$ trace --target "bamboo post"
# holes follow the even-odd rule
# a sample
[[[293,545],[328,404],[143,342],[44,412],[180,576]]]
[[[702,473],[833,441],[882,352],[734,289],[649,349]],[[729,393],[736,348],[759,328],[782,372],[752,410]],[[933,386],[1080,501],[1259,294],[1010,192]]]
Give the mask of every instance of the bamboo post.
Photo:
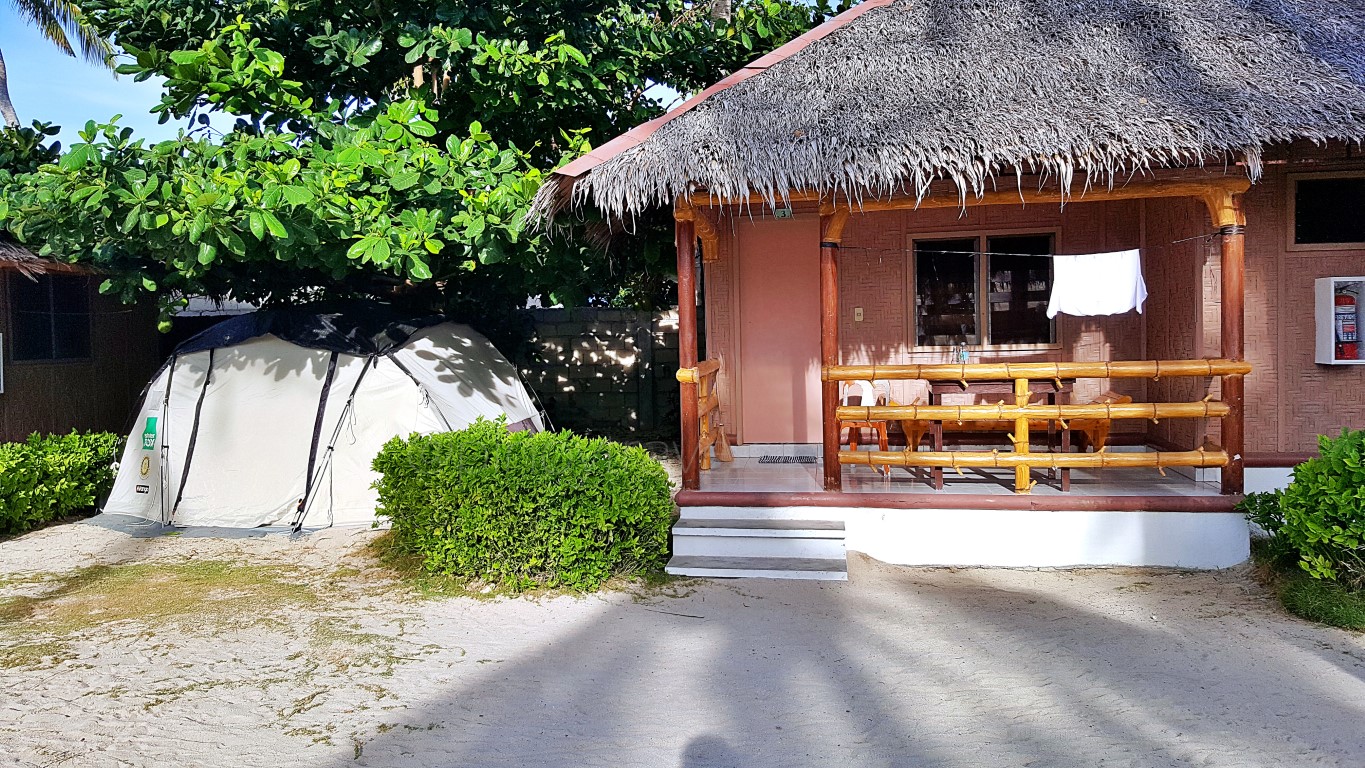
[[[1014,441],[1015,452],[1025,456],[1029,453],[1030,431],[1029,419],[1022,412],[1015,422]],[[1030,469],[1027,464],[1021,463],[1015,467],[1015,486],[1016,493],[1025,494],[1031,492],[1030,477]],[[1018,408],[1023,409],[1028,405],[1030,398],[1029,380],[1025,378],[1017,378],[1015,382],[1015,403]]]
[[[1227,359],[1242,360],[1244,353],[1244,300],[1245,246],[1244,221],[1220,227],[1221,253],[1221,355]],[[1245,392],[1244,379],[1239,376],[1222,378],[1222,399],[1229,405],[1229,413],[1221,421],[1221,441],[1230,459],[1222,471],[1222,493],[1227,494],[1241,494],[1244,489],[1244,408]],[[1239,219],[1241,215],[1240,196],[1231,196],[1231,204]]]
[[[695,259],[696,241],[692,221],[679,219],[675,224],[675,240],[677,256],[679,341],[679,368],[696,368],[698,354]],[[694,381],[680,383],[682,486],[686,490],[700,490],[699,445],[698,384]]]
[[[713,442],[711,434],[711,411],[709,407],[709,400],[712,378],[706,375],[701,375],[697,386],[698,390],[699,431],[700,471],[707,471],[711,470],[711,446]]]

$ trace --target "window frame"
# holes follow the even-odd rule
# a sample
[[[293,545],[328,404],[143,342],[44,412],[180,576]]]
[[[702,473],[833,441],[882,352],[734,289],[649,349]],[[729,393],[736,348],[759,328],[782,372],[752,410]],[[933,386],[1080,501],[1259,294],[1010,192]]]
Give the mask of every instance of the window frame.
[[[953,345],[918,345],[919,334],[917,304],[917,283],[915,249],[916,242],[955,239],[976,239],[979,254],[985,252],[987,239],[1000,237],[1046,235],[1051,237],[1054,251],[1061,240],[1061,227],[1053,226],[929,232],[919,232],[906,234],[906,294],[907,300],[906,331],[911,353],[934,353],[954,349]],[[990,263],[988,257],[979,259],[976,269],[976,294],[978,298],[976,310],[978,336],[988,342],[967,346],[968,351],[977,352],[1053,351],[1063,349],[1056,318],[1049,320],[1053,341],[1045,343],[1019,344],[989,344],[990,319],[989,298]]]
[[[1295,239],[1297,226],[1296,217],[1298,183],[1304,180],[1365,179],[1365,171],[1350,171],[1300,172],[1286,174],[1286,219],[1285,246],[1287,252],[1304,252],[1365,250],[1365,240],[1349,242],[1325,243],[1297,243]]]
[[[17,280],[28,280],[29,278],[12,273],[7,281],[5,298],[8,309],[9,358],[13,364],[23,366],[30,365],[85,364],[94,361],[94,316],[90,276],[81,274],[51,273],[38,276],[40,281],[45,279],[49,281],[65,278],[81,281],[86,300],[85,321],[87,326],[88,352],[84,357],[61,357],[21,358],[18,354],[19,337],[17,320],[18,304],[16,298]],[[47,314],[49,318],[49,324],[47,344],[49,349],[54,349],[56,336],[50,320],[56,313],[50,310]],[[48,297],[49,307],[53,306],[53,283],[48,281]]]

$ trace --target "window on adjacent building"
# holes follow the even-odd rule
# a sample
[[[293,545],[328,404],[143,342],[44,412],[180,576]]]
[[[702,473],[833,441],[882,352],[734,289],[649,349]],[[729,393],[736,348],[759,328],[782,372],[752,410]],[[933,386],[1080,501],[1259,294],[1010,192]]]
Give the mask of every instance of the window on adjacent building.
[[[1293,180],[1293,244],[1298,245],[1365,244],[1365,176],[1350,177],[1304,177]]]
[[[88,279],[84,277],[57,275],[40,276],[36,281],[15,275],[9,280],[12,336],[12,357],[17,361],[84,359],[91,356],[91,334]]]
[[[1049,234],[985,235],[963,238],[915,240],[913,249],[915,293],[916,345],[923,347],[942,347],[965,343],[970,346],[993,345],[1039,345],[1055,343],[1055,324],[1045,316],[1053,279],[1053,237]]]

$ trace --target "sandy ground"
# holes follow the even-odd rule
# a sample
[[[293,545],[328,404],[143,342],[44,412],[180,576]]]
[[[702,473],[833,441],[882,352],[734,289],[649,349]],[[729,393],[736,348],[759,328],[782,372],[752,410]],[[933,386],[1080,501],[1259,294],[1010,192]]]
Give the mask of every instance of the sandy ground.
[[[0,640],[0,765],[9,766],[669,766],[1363,766],[1365,757],[1365,637],[1305,624],[1280,612],[1244,572],[930,570],[889,567],[855,555],[848,584],[768,581],[697,581],[583,598],[500,599],[422,598],[385,579],[362,549],[371,532],[332,531],[301,538],[136,538],[91,524],[63,525],[0,543]],[[196,592],[188,580],[196,568],[219,562],[238,564],[226,586]],[[234,587],[245,575],[265,574],[257,588]]]

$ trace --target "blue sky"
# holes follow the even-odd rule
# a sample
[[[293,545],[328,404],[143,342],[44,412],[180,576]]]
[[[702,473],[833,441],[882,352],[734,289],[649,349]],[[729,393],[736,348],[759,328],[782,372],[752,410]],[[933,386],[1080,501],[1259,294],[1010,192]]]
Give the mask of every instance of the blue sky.
[[[61,139],[65,147],[78,138],[77,132],[88,120],[105,121],[117,114],[122,114],[119,124],[133,127],[138,135],[155,141],[174,137],[180,125],[172,123],[158,125],[156,117],[148,112],[160,99],[160,83],[152,81],[137,83],[129,76],[115,77],[112,73],[64,54],[20,19],[9,2],[0,2],[0,49],[4,54],[11,96],[20,119],[26,126],[35,119],[62,125]]]

